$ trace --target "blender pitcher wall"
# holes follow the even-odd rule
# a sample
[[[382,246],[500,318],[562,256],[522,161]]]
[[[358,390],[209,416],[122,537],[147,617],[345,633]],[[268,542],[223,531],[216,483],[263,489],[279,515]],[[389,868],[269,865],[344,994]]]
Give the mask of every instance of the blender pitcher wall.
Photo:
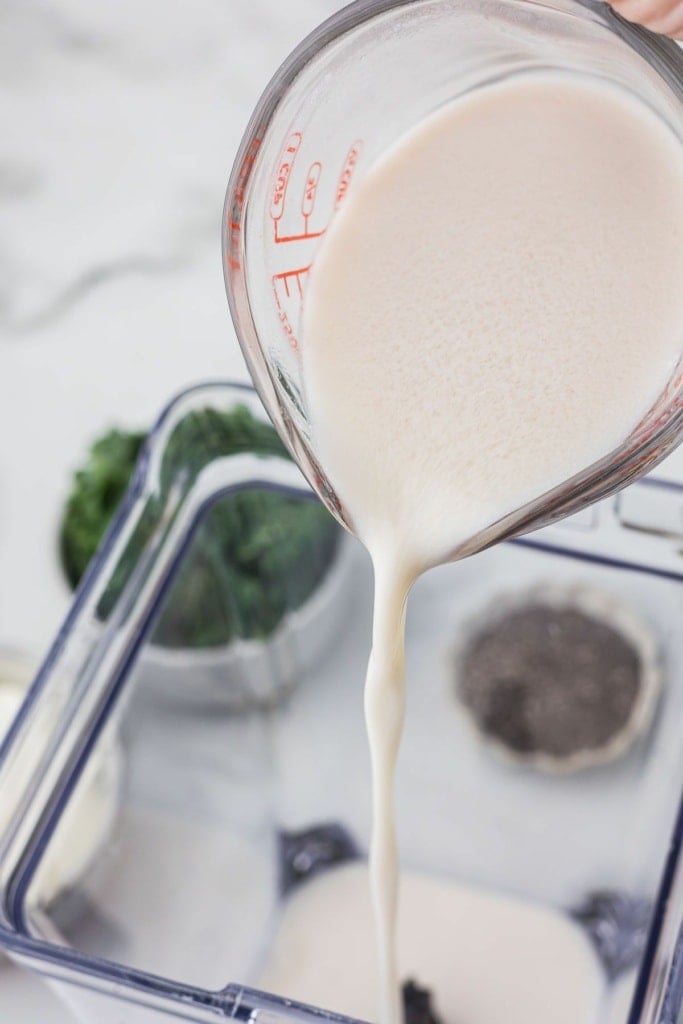
[[[646,897],[652,910],[653,940],[669,939],[680,923],[663,869],[682,779],[679,729],[683,654],[680,649],[681,584],[639,561],[626,568],[632,529],[622,527],[610,501],[594,511],[599,528],[587,531],[581,521],[539,532],[521,545],[499,547],[476,559],[440,570],[418,584],[408,628],[410,699],[415,708],[407,736],[405,769],[400,782],[407,866],[511,891],[573,911],[595,890],[613,882],[630,897]],[[34,791],[23,791],[34,836],[14,834],[3,859],[5,920],[0,939],[11,953],[43,971],[130,1001],[159,1003],[169,1013],[177,1000],[185,1013],[264,1013],[302,1020],[315,1019],[272,997],[242,991],[239,983],[223,996],[217,991],[228,981],[253,984],[276,931],[281,904],[278,899],[249,977],[230,977],[218,942],[188,967],[187,922],[203,869],[217,850],[205,828],[210,806],[223,805],[222,772],[236,748],[221,743],[223,730],[239,730],[239,717],[203,718],[184,707],[174,729],[143,717],[132,693],[145,679],[134,680],[132,649],[148,635],[154,612],[147,601],[151,553],[143,554],[125,599],[126,614],[115,630],[97,633],[98,661],[78,624],[93,595],[102,591],[111,572],[110,545],[84,588],[6,749],[11,753],[36,737],[31,722],[45,704],[56,656],[80,652],[82,667],[53,734],[61,736],[51,763],[73,767],[77,749],[87,762],[104,722],[123,718],[129,768],[122,806],[105,856],[74,893],[68,945],[63,945],[65,905],[31,909],[27,879],[44,849],[35,842],[65,805],[67,776],[36,772]],[[630,604],[656,633],[667,655],[667,677],[655,725],[620,762],[588,774],[556,781],[499,763],[468,734],[458,714],[453,693],[451,649],[474,606],[524,582],[551,577],[608,589]],[[336,819],[362,848],[367,834],[367,775],[361,703],[353,680],[361,677],[369,640],[365,612],[370,596],[370,578],[360,565],[355,569],[357,591],[326,660],[304,678],[288,708],[269,722],[275,735],[278,823],[292,830]],[[214,856],[213,900],[197,903],[194,921],[202,930],[232,927],[242,895],[238,873],[223,872]],[[145,914],[146,885],[167,892],[166,912],[177,912],[177,921],[154,933],[155,914]],[[201,479],[203,500],[236,483],[237,473],[220,461]],[[648,539],[663,550],[659,565],[681,574],[679,540],[654,533]],[[156,823],[170,814],[187,841],[186,859],[177,857]],[[643,960],[643,985],[676,981],[669,971],[672,947],[660,945],[664,975]],[[261,833],[255,818],[253,837],[268,874],[268,814],[260,815],[256,798],[245,805],[265,824]],[[175,532],[164,548],[167,569],[177,569],[186,551],[184,532]],[[191,406],[224,405],[231,390],[213,387],[189,396]],[[260,462],[255,477],[252,464],[240,463],[241,485],[270,483],[271,463]],[[244,753],[245,782],[265,767],[266,750],[257,744]],[[162,461],[168,431],[156,432],[147,459],[151,480]],[[617,554],[621,538],[621,566],[600,560],[600,544]],[[195,751],[192,770],[180,786],[189,743]],[[656,488],[641,483],[653,493],[647,508],[657,524]],[[131,846],[131,819],[147,827]],[[654,1022],[651,999],[635,1019]],[[167,415],[176,423],[186,398]],[[122,701],[109,700],[115,679]],[[45,746],[34,752],[37,763],[46,761]],[[201,742],[205,726],[214,741]],[[176,973],[161,977],[163,963]]]

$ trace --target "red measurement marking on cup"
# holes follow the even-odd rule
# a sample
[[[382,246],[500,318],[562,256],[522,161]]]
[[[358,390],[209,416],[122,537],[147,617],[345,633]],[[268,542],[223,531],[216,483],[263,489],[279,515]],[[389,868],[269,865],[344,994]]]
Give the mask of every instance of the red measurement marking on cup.
[[[348,151],[345,159],[337,186],[335,202],[335,209],[339,208],[347,193],[357,166],[363,147],[363,139],[355,140]]]
[[[271,204],[270,214],[275,223],[283,217],[287,189],[296,157],[302,141],[302,133],[294,132],[289,136],[282,153],[276,175]]]
[[[325,233],[325,229],[317,231],[311,231],[308,226],[308,219],[305,217],[303,229],[300,233],[296,233],[287,235],[279,235],[277,220],[275,223],[275,228],[274,239],[275,243],[280,244],[319,238]]]
[[[286,306],[291,306],[293,310],[298,310],[304,295],[304,283],[310,270],[310,263],[308,265],[279,273],[273,276],[272,281],[273,292],[278,310],[278,316],[291,347],[296,352],[299,347],[299,343]]]
[[[318,238],[323,234],[324,230],[315,231],[310,228],[310,219],[314,208],[318,184],[322,170],[322,165],[318,160],[311,165],[307,173],[301,203],[301,214],[303,221],[300,230],[286,232],[282,230],[280,223],[284,215],[288,189],[296,158],[304,136],[301,132],[293,132],[289,137],[282,153],[276,174],[271,203],[270,214],[274,224],[274,242],[280,244]]]
[[[309,265],[291,270],[285,271],[274,275],[273,281],[277,299],[278,294],[276,283],[281,284],[284,295],[289,298],[298,293],[299,298],[303,298],[303,283],[310,270],[310,263]]]
[[[326,195],[325,204],[334,199],[334,209],[338,208],[345,198],[361,155],[363,141],[357,138],[347,151],[336,186],[325,178],[325,188],[321,193],[320,186],[324,171],[323,162],[316,160],[310,164],[302,181],[303,166],[299,165],[296,174],[292,178],[294,165],[301,148],[303,137],[302,132],[294,132],[290,136],[283,150],[274,182],[270,213],[274,227],[274,240],[276,244],[299,242],[321,238],[328,226],[316,227],[321,221],[318,199]],[[298,259],[309,259],[308,263],[275,274],[272,278],[272,286],[280,322],[292,349],[297,352],[300,346],[295,327],[299,321],[306,280],[311,268],[311,252],[308,246]],[[302,189],[299,209],[293,206],[292,188]]]
[[[239,270],[241,266],[240,257],[240,250],[241,246],[240,235],[246,185],[258,153],[261,142],[260,136],[255,136],[240,164],[232,205],[228,211],[227,228],[227,251],[226,260],[229,270]]]
[[[322,166],[321,161],[316,161],[310,167],[307,174],[301,206],[301,211],[304,218],[308,219],[313,213],[318,185],[320,178]]]
[[[314,161],[307,171],[301,202],[300,210],[303,222],[301,231],[288,234],[281,235],[279,229],[279,218],[274,218],[274,239],[277,244],[320,238],[325,232],[325,228],[318,230],[313,230],[310,225],[310,219],[314,211],[318,187],[322,171],[322,165],[320,161]]]

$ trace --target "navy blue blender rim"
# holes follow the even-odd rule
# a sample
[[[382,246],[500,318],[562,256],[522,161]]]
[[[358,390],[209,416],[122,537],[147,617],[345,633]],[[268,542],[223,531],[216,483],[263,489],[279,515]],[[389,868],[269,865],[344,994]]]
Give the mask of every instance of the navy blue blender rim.
[[[265,472],[217,489],[197,505],[190,528],[174,554],[161,584],[145,614],[143,624],[109,681],[84,743],[77,752],[69,771],[52,792],[50,806],[26,847],[8,890],[6,911],[0,920],[0,946],[44,973],[84,986],[178,1013],[181,1009],[210,1015],[188,1019],[210,1019],[212,1015],[248,1020],[258,1008],[286,1016],[345,1021],[349,1018],[233,984],[215,992],[177,983],[165,977],[122,966],[29,935],[24,906],[25,896],[50,839],[130,673],[130,669],[179,566],[196,529],[208,508],[223,496],[253,486],[297,497],[314,496],[302,477],[301,487],[283,486],[268,479],[267,463],[264,459]],[[151,432],[141,454],[131,486],[99,552],[78,589],[71,608],[30,689],[15,721],[0,748],[1,767],[33,705],[39,700],[59,655],[113,548],[136,501],[143,495],[157,466],[171,427],[206,395],[207,405],[217,396],[255,401],[255,390],[247,385],[216,381],[196,385],[185,390],[168,403]],[[672,893],[682,885],[680,857],[683,834],[683,801],[680,807],[654,910],[647,946],[642,960],[628,1024],[640,1024],[652,972],[655,966]],[[542,532],[515,542],[547,552],[618,569],[629,569],[683,581],[683,558],[680,571],[665,572],[641,564],[569,549],[556,542],[546,543]],[[681,971],[677,956],[667,982],[672,1012],[681,1001]],[[683,496],[683,484],[651,479],[636,485],[662,489]],[[134,575],[124,590],[124,596],[136,583]],[[116,620],[104,628],[116,630]]]

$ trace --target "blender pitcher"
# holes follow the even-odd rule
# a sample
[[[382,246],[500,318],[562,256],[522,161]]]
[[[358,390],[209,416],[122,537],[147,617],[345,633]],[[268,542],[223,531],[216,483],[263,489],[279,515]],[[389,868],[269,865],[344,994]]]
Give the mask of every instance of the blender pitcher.
[[[599,78],[629,91],[654,110],[683,141],[683,55],[674,43],[625,22],[604,4],[583,0],[358,0],[325,22],[294,51],[269,84],[246,131],[228,187],[223,224],[224,271],[230,307],[239,340],[256,387],[272,419],[311,484],[339,520],[353,532],[353,522],[317,458],[302,379],[302,314],[308,278],[321,239],[352,185],[404,133],[435,110],[467,92],[511,76],[551,68]],[[532,530],[574,512],[620,488],[655,465],[678,444],[683,428],[683,374],[680,360],[664,392],[622,445],[562,484],[488,526],[451,554],[465,556],[504,538]]]

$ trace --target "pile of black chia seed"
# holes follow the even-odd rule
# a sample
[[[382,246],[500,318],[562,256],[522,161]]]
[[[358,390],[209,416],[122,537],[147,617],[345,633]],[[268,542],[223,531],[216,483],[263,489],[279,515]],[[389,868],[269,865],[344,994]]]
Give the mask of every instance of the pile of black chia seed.
[[[643,682],[641,658],[635,644],[613,625],[581,609],[569,606],[558,607],[535,598],[483,626],[470,637],[459,664],[458,695],[481,731],[515,755],[530,758],[537,754],[561,761],[584,751],[594,752],[608,746],[629,725]]]

